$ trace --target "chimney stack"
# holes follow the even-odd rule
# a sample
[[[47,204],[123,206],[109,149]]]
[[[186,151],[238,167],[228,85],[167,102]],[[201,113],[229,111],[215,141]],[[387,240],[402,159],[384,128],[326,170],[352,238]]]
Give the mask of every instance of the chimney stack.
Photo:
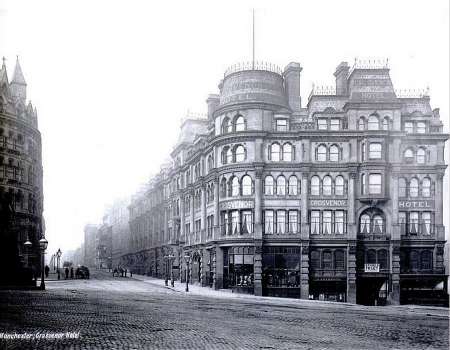
[[[301,107],[300,84],[300,75],[302,68],[299,63],[295,62],[291,62],[286,66],[283,74],[284,76],[287,96],[289,105],[294,112],[300,111]]]
[[[208,109],[208,120],[212,121],[214,111],[216,110],[218,105],[219,105],[220,100],[219,99],[219,95],[215,94],[210,94],[207,99],[206,101]]]
[[[348,95],[348,86],[347,81],[348,75],[350,68],[347,62],[341,62],[337,67],[335,72],[334,75],[336,78],[336,95],[344,96]]]

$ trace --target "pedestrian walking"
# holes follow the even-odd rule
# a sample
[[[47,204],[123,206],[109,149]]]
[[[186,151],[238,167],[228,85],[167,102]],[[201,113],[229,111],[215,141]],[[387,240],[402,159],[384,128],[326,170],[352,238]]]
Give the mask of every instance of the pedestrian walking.
[[[50,269],[48,265],[45,265],[44,271],[45,273],[45,277],[48,278],[49,272]]]
[[[127,269],[125,267],[125,277],[127,277]]]
[[[65,269],[65,279],[68,279],[69,275],[69,270],[67,266]]]
[[[70,271],[70,278],[73,279],[74,277],[74,271],[73,266],[71,266]]]
[[[130,278],[132,278],[132,270],[130,268]]]

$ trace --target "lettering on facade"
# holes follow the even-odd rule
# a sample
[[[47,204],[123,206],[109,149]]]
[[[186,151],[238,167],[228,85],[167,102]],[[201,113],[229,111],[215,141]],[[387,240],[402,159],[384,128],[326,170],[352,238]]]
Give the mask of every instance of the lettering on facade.
[[[398,205],[399,209],[430,209],[434,207],[434,202],[429,200],[418,201],[404,200],[399,200]]]
[[[252,208],[255,206],[254,205],[253,201],[229,201],[225,202],[221,202],[220,205],[220,210],[224,210],[243,209]]]
[[[375,273],[381,272],[380,271],[380,265],[378,264],[365,264],[364,267],[364,272]]]
[[[326,199],[328,200],[310,200],[310,206],[317,207],[346,207],[347,205],[347,201],[346,199],[340,200],[329,199],[331,200]]]

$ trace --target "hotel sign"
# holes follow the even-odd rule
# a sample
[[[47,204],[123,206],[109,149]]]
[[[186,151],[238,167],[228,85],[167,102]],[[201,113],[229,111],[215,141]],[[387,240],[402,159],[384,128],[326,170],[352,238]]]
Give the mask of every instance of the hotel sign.
[[[380,270],[380,265],[378,264],[365,264],[364,267],[364,272],[371,272],[378,273]]]
[[[434,208],[434,201],[430,200],[400,200],[399,199],[398,204],[399,209],[430,209]]]
[[[315,200],[310,200],[310,206],[315,207],[346,207],[347,205],[347,200],[345,199],[340,200],[328,199],[324,200],[318,199],[313,199]]]
[[[254,206],[254,202],[252,201],[247,201],[236,200],[232,201],[222,202],[220,204],[220,210],[227,210],[240,209],[244,209],[253,208]]]

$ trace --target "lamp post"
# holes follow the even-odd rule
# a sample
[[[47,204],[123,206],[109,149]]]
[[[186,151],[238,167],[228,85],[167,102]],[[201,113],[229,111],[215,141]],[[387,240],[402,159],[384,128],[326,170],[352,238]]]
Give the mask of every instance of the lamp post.
[[[164,271],[165,277],[165,286],[168,286],[168,261],[167,263],[168,259],[168,257],[166,254],[163,258],[165,262],[165,267]]]
[[[42,237],[39,241],[39,245],[41,252],[41,283],[40,288],[41,290],[45,290],[45,277],[44,273],[45,255],[45,251],[47,248],[48,242],[43,235]]]
[[[58,281],[60,278],[60,269],[59,271],[60,258],[62,254],[61,250],[59,248],[56,254],[57,260],[57,269]]]
[[[173,268],[173,261],[175,257],[174,255],[170,254],[169,254],[168,258],[170,269],[171,282],[171,286],[174,287],[174,283]]]
[[[29,253],[28,255],[29,249],[32,245],[32,244],[29,240],[27,236],[27,239],[25,243],[24,242],[25,252],[26,262],[26,266],[28,269],[29,261]]]
[[[189,271],[190,255],[188,254],[187,253],[184,257],[186,264],[186,286],[185,291],[188,292],[189,292]]]

